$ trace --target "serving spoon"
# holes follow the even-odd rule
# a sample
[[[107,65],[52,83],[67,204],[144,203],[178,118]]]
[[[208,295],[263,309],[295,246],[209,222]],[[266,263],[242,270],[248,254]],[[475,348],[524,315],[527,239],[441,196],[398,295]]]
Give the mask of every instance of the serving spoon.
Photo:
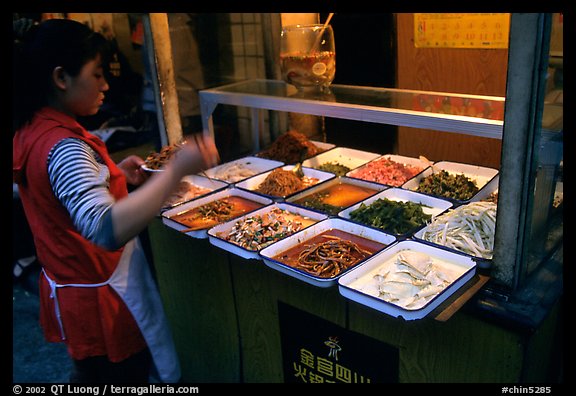
[[[295,164],[294,168],[292,170],[293,173],[301,179],[305,176],[303,171],[302,168],[302,163],[306,158],[306,156],[308,152],[307,148],[303,148],[300,153],[300,160],[299,162]]]

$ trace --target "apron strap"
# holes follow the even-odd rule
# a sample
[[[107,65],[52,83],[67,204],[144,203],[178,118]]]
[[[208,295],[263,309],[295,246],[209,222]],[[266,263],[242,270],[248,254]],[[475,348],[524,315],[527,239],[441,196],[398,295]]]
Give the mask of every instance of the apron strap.
[[[67,284],[59,284],[48,276],[44,268],[41,270],[49,284],[51,291],[50,298],[54,300],[55,312],[59,327],[62,341],[66,340],[66,338],[63,326],[57,295],[57,289],[64,287],[77,287],[92,288],[104,286],[108,285],[110,283],[110,279],[104,282],[91,284],[77,284],[73,283]]]

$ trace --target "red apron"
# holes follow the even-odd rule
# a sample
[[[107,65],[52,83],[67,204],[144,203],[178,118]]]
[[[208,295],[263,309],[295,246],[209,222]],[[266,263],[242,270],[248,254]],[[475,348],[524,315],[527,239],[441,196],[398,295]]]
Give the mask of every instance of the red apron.
[[[125,177],[111,159],[103,142],[83,129],[74,119],[53,109],[45,108],[36,114],[31,123],[15,134],[13,145],[13,180],[18,183],[23,205],[34,236],[37,254],[45,273],[40,279],[40,320],[46,339],[51,342],[66,341],[69,353],[75,360],[92,356],[107,355],[111,361],[118,362],[142,350],[148,344],[161,377],[167,381],[177,381],[179,376],[179,367],[158,294],[145,259],[135,239],[120,250],[110,251],[97,246],[84,238],[77,232],[67,211],[54,195],[47,174],[47,156],[54,145],[66,137],[80,138],[99,154],[110,171],[109,190],[117,201],[128,195]]]

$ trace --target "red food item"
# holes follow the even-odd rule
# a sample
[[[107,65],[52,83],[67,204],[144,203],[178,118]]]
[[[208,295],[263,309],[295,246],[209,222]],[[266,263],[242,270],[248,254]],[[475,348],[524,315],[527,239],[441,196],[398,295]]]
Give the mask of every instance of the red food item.
[[[396,187],[400,186],[423,170],[423,168],[415,166],[402,164],[391,160],[387,158],[382,158],[368,163],[367,165],[351,173],[350,176],[356,178],[388,185]]]

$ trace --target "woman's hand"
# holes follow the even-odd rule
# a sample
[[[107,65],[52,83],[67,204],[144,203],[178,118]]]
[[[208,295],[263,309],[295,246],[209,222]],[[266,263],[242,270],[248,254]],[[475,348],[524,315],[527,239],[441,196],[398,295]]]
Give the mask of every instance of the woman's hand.
[[[146,162],[139,157],[135,155],[130,155],[123,160],[117,165],[123,172],[126,178],[128,184],[135,186],[141,185],[148,177],[147,173],[140,167]]]
[[[202,135],[191,135],[174,155],[168,164],[183,176],[190,174],[194,174],[218,165],[220,158],[215,143],[213,139],[207,138]]]
[[[117,201],[112,208],[112,221],[116,243],[120,246],[124,244],[143,230],[152,218],[157,215],[166,200],[177,186],[182,177],[216,166],[219,161],[219,156],[213,140],[198,135],[189,138],[189,141],[182,145],[166,164],[161,172],[157,172],[150,176],[147,182],[124,198]],[[125,173],[129,182],[137,182],[145,180],[146,176],[140,166],[144,161],[136,156],[132,156],[127,158],[118,165]]]

